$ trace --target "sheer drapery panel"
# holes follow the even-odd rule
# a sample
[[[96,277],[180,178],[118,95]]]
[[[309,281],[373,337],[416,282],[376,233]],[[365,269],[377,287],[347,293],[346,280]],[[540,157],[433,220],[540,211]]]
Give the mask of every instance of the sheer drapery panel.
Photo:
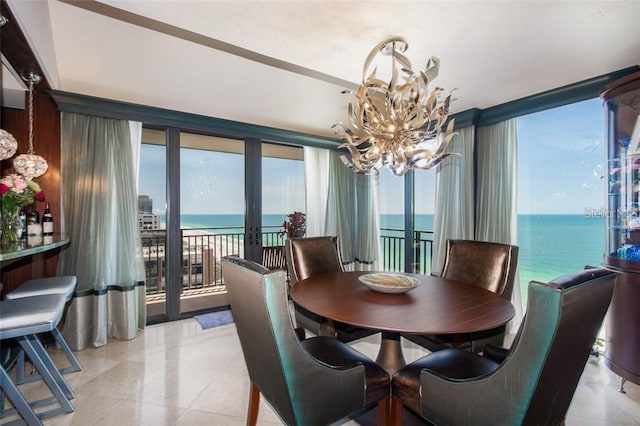
[[[377,202],[377,180],[375,175],[356,174],[342,163],[338,152],[315,148],[305,148],[305,170],[308,229],[307,236],[335,235],[340,237],[342,255],[346,270],[376,269],[379,257],[380,238]]]
[[[434,243],[431,270],[433,275],[440,275],[446,252],[446,240],[451,239],[465,239],[472,240],[474,236],[474,145],[474,136],[475,128],[471,126],[459,130],[447,147],[447,152],[461,154],[448,156],[437,168],[437,187],[434,223]]]
[[[329,161],[329,150],[318,148],[308,147],[304,147],[305,184],[306,202],[306,236],[313,237],[326,235],[325,230],[326,223],[327,209]]]
[[[88,346],[101,346],[106,344],[109,336],[127,340],[135,337],[138,329],[144,328],[145,314],[144,285],[144,268],[137,219],[137,195],[134,163],[129,122],[64,112],[61,116],[62,126],[61,157],[61,177],[63,220],[64,231],[71,237],[71,245],[60,254],[58,269],[60,274],[78,276],[77,289],[64,326],[64,334],[73,349],[82,349]]]
[[[343,261],[347,270],[367,270],[376,269],[379,256],[380,237],[376,195],[377,189],[375,174],[368,175],[354,173],[352,169],[346,167],[340,158],[340,153],[336,151],[330,152],[327,221],[326,231],[331,235],[335,234],[340,237]]]
[[[517,210],[516,201],[517,179],[517,142],[516,119],[511,119],[494,125],[478,128],[476,145],[477,165],[476,231],[476,240],[510,244],[517,245]],[[523,313],[521,294],[518,273],[516,273],[512,296],[512,301],[517,313],[508,326],[508,330],[516,330],[521,321]]]

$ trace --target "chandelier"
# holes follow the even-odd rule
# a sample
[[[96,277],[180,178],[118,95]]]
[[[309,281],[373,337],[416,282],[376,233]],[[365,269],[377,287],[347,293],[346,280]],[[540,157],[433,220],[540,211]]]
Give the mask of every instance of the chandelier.
[[[3,129],[0,129],[0,161],[7,159],[13,156],[17,149],[18,144],[15,138],[10,133]]]
[[[33,86],[41,81],[41,77],[32,72],[21,75],[22,79],[29,83],[29,150],[27,154],[18,155],[13,161],[13,165],[15,170],[29,180],[42,175],[47,171],[48,165],[45,159],[39,155],[35,155],[33,147]]]
[[[440,103],[440,96],[444,89],[436,87],[430,93],[427,86],[438,75],[439,59],[435,57],[430,58],[424,70],[414,74],[410,60],[402,54],[407,50],[408,44],[403,38],[395,36],[383,41],[372,49],[365,61],[363,69],[363,82],[355,93],[348,90],[341,92],[355,95],[355,100],[348,103],[349,127],[340,121],[333,126],[344,142],[338,148],[347,148],[351,157],[341,156],[342,161],[357,172],[365,173],[386,167],[399,177],[413,169],[431,169],[450,154],[443,152],[455,134],[453,130],[454,120],[447,121],[451,99],[451,92]],[[391,57],[391,76],[389,82],[376,78],[377,67],[369,72],[373,59],[379,54]]]

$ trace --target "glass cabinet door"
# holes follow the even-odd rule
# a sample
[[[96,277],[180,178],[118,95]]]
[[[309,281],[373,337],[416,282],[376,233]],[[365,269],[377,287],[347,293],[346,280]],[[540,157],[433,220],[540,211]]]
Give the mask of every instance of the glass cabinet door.
[[[606,89],[601,96],[606,103],[607,110],[608,178],[608,196],[606,213],[607,223],[607,243],[604,264],[615,270],[640,272],[640,73],[635,73],[615,83]]]

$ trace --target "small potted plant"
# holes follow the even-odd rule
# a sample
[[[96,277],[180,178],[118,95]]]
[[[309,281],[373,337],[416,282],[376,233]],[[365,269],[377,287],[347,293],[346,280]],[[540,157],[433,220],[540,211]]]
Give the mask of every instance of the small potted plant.
[[[295,211],[287,216],[288,220],[283,221],[283,225],[284,230],[279,232],[279,236],[286,234],[288,238],[299,237],[303,237],[306,232],[306,215],[301,212]]]

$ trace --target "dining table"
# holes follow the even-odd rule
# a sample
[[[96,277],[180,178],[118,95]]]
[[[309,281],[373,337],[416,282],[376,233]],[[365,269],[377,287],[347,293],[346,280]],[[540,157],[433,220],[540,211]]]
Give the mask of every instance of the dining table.
[[[406,364],[400,340],[401,334],[446,334],[473,333],[497,328],[507,323],[515,314],[515,308],[509,301],[490,291],[474,285],[430,275],[399,273],[416,279],[419,283],[406,292],[398,293],[386,293],[366,287],[362,281],[388,272],[355,271],[318,274],[299,281],[291,288],[290,295],[294,303],[320,316],[327,321],[339,322],[359,327],[381,331],[381,342],[376,361],[391,375]]]

